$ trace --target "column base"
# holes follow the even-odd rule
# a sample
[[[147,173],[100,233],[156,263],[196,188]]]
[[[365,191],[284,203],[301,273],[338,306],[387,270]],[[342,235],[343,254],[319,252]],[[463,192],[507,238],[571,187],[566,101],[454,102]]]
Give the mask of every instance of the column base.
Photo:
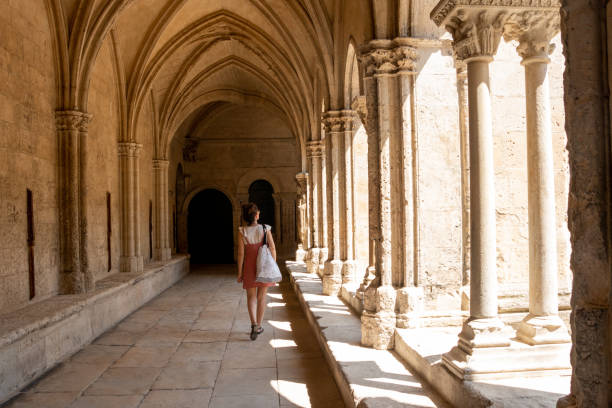
[[[377,288],[369,288],[365,295],[367,302],[370,307],[374,303],[376,307],[375,311],[371,310],[364,310],[361,319],[361,341],[362,345],[379,349],[393,349],[394,345],[394,336],[396,324],[396,317],[394,311],[396,299],[396,290],[391,286],[381,286]]]
[[[328,249],[326,248],[320,248],[319,251],[319,268],[317,272],[317,273],[322,279],[324,275],[325,265],[328,259]]]
[[[121,256],[120,259],[120,272],[125,272],[129,273],[140,272],[144,269],[144,261],[142,256]]]
[[[576,397],[572,394],[570,394],[563,397],[562,397],[557,401],[556,408],[576,408],[577,406]]]
[[[170,259],[171,259],[171,249],[169,248],[154,248],[154,251],[153,256],[155,261],[166,261]]]
[[[341,287],[342,281],[342,270],[343,262],[339,260],[333,260],[325,262],[324,267],[324,273],[322,279],[323,290],[323,294],[330,296],[334,296],[338,295]]]
[[[518,339],[530,345],[554,344],[563,343],[570,343],[571,339],[567,329],[564,323],[558,315],[540,316],[535,316],[529,313],[519,325],[517,332]]]
[[[364,293],[370,284],[374,279],[376,274],[375,273],[375,267],[373,266],[368,266],[365,273],[364,278],[362,282],[357,290],[356,296],[361,299],[365,298],[364,297]]]
[[[397,291],[397,298],[399,306],[399,312],[396,317],[397,327],[402,328],[415,328],[420,327],[420,318],[423,310],[424,292],[422,287],[403,287]]]
[[[307,251],[305,251],[301,245],[300,245],[296,251],[295,259],[297,263],[298,262],[303,263],[305,260],[307,256]]]
[[[455,347],[449,352],[442,355],[442,362],[449,371],[462,380],[475,381],[518,377],[519,378],[547,375],[571,375],[570,354],[571,343],[528,346],[524,345],[514,346],[522,343],[514,343],[513,347],[487,347],[472,349],[470,354],[459,346]]]
[[[357,262],[353,260],[347,260],[343,263],[341,275],[342,273],[342,284],[351,284],[355,282],[355,274]]]
[[[309,249],[306,264],[307,268],[307,272],[312,274],[317,273],[318,273],[319,266],[319,262],[320,250],[319,248],[314,247]],[[296,254],[296,258],[297,260],[297,256]]]

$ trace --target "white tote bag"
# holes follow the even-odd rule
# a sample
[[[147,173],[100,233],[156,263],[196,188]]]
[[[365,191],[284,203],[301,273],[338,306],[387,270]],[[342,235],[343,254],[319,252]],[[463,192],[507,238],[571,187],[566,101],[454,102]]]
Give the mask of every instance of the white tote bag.
[[[271,253],[267,243],[267,234],[265,226],[263,224],[263,232],[264,236],[262,245],[259,249],[256,264],[256,277],[255,281],[261,283],[267,283],[278,282],[282,280],[282,277],[278,266]]]

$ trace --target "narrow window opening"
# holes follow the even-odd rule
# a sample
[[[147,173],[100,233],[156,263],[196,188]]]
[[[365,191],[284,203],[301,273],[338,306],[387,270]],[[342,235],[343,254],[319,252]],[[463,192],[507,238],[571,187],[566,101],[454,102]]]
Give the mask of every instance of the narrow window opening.
[[[149,258],[152,259],[153,257],[153,223],[152,210],[153,212],[152,206],[152,202],[150,199],[149,204]]]
[[[28,264],[29,298],[30,300],[34,298],[36,294],[35,287],[35,266],[34,253],[35,237],[34,232],[33,209],[33,200],[32,191],[29,189],[27,189],[27,234],[28,256]]]
[[[111,241],[112,231],[111,208],[111,193],[107,192],[106,197],[106,201],[107,233],[107,269],[109,273],[112,268],[112,252]]]
[[[178,233],[177,222],[176,209],[174,209],[173,214],[173,226],[174,244],[175,252],[178,252]]]

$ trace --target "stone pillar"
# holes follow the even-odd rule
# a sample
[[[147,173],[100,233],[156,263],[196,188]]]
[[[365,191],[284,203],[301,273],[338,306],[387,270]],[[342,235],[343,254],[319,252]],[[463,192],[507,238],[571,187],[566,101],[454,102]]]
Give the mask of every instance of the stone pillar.
[[[392,194],[392,182],[396,181],[392,175],[394,168],[392,162],[393,156],[392,149],[396,147],[399,125],[396,109],[398,88],[395,76],[396,69],[394,53],[391,48],[393,42],[385,40],[374,40],[361,58],[365,68],[367,78],[373,76],[375,81],[377,104],[370,109],[377,111],[377,131],[372,134],[368,133],[368,146],[374,147],[372,155],[369,155],[369,185],[377,196],[376,203],[375,217],[370,217],[370,223],[378,224],[376,240],[376,254],[375,265],[377,276],[364,292],[364,310],[362,316],[362,344],[379,349],[393,349],[393,339],[396,323],[395,307],[396,301],[396,293],[393,283],[393,252],[392,197],[397,198],[399,194]],[[366,98],[371,97],[366,93]]]
[[[331,233],[329,227],[329,217],[331,213],[330,208],[331,204],[329,198],[331,197],[328,191],[328,177],[331,167],[328,156],[330,150],[326,147],[329,137],[322,129],[323,138],[320,142],[321,155],[320,164],[321,174],[319,205],[319,229],[320,235],[319,240],[320,244],[319,259],[319,268],[317,271],[318,275],[322,278],[324,271],[325,262],[328,260],[329,254],[329,248],[328,250],[330,235]]]
[[[120,178],[121,223],[121,245],[120,272],[137,272],[143,270],[143,260],[140,251],[139,241],[140,231],[139,190],[138,186],[139,182],[139,162],[138,158],[141,145],[131,142],[119,142],[118,147],[119,156]]]
[[[417,165],[416,161],[415,128],[413,113],[414,102],[413,97],[417,55],[416,50],[411,44],[412,38],[398,38],[393,41],[397,46],[394,50],[394,57],[397,68],[397,80],[399,84],[399,97],[397,113],[401,119],[401,124],[399,142],[400,147],[399,152],[398,165],[400,173],[398,179],[402,181],[397,183],[400,187],[399,200],[396,200],[395,210],[402,216],[398,219],[399,229],[399,245],[402,249],[403,262],[399,266],[399,282],[400,288],[397,294],[398,305],[397,326],[401,328],[415,327],[419,325],[419,319],[422,311],[424,295],[423,289],[419,284],[416,242],[416,234],[418,230],[416,180]]]
[[[353,176],[353,135],[356,128],[355,124],[357,120],[356,112],[350,110],[342,110],[341,115],[344,129],[343,160],[343,185],[340,190],[344,189],[344,204],[341,210],[341,218],[343,219],[344,237],[344,242],[343,251],[344,262],[342,270],[342,284],[348,291],[355,289],[351,287],[355,284],[355,277],[356,263],[355,259],[354,222],[354,201],[353,197],[354,193]]]
[[[337,295],[341,287],[342,281],[343,255],[343,248],[345,240],[345,221],[341,210],[345,204],[344,181],[343,171],[344,167],[344,125],[340,111],[328,111],[323,118],[326,129],[326,149],[327,174],[328,212],[327,216],[328,234],[328,258],[324,264],[323,285],[323,293],[327,295]]]
[[[87,203],[88,199],[86,177],[86,145],[88,133],[87,126],[91,119],[91,115],[78,111],[66,110],[56,112],[56,128],[58,133],[59,155],[59,185],[61,278],[59,290],[60,294],[76,294],[85,292],[93,289],[95,285],[93,275],[89,270],[87,258]]]
[[[447,0],[442,0],[432,12],[432,19],[439,25],[444,24],[453,36],[455,56],[467,63],[469,119],[471,234],[470,316],[465,322],[459,337],[458,346],[443,356],[443,362],[450,371],[462,378],[469,379],[480,370],[488,370],[481,360],[491,360],[486,351],[493,347],[510,346],[509,334],[497,314],[497,289],[495,233],[496,224],[494,196],[493,142],[491,112],[491,97],[489,83],[489,65],[497,50],[506,16],[503,10],[495,9],[475,8],[467,12],[459,6],[448,7]]]
[[[549,54],[554,50],[554,45],[550,43],[559,30],[559,11],[534,13],[530,11],[512,15],[505,27],[504,36],[506,40],[519,40],[517,51],[522,58],[522,64],[525,68],[527,140],[529,252],[529,313],[520,324],[517,332],[518,338],[531,345],[570,342],[569,333],[563,322],[558,315],[558,276],[553,158],[548,72]]]
[[[281,211],[282,200],[279,191],[272,194],[274,200],[275,206],[275,227],[272,231],[274,238],[276,246],[280,248],[283,242],[282,230]]]
[[[324,244],[321,239],[322,219],[321,213],[322,209],[321,192],[322,194],[322,169],[321,165],[323,148],[323,142],[319,140],[313,140],[307,143],[307,156],[309,161],[311,174],[309,186],[310,191],[309,198],[310,209],[309,214],[311,241],[312,245],[308,252],[307,259],[307,271],[310,273],[318,273],[319,267],[320,249]]]
[[[457,80],[457,86],[459,113],[460,151],[461,176],[462,240],[462,269],[461,310],[469,310],[469,291],[470,269],[470,214],[469,171],[469,150],[468,117],[467,76],[467,67],[464,61],[455,60]]]
[[[154,226],[155,230],[154,237],[154,259],[157,261],[165,261],[171,259],[171,249],[169,243],[169,224],[168,219],[169,215],[168,208],[168,168],[169,164],[168,160],[162,159],[153,159],[153,166],[154,192]]]
[[[304,262],[307,254],[306,250],[304,249],[307,245],[308,228],[307,217],[307,199],[308,173],[299,173],[296,175],[297,191],[296,203],[297,239],[296,262]]]

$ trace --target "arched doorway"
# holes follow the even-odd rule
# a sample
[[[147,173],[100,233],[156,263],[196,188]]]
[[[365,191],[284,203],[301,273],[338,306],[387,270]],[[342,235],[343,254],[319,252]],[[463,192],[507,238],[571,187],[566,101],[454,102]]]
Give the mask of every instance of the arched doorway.
[[[188,205],[188,247],[192,263],[199,264],[223,264],[234,263],[234,254],[232,205],[229,199],[220,191],[213,189],[206,189],[195,195]]]
[[[273,196],[274,191],[272,186],[267,180],[256,180],[249,186],[249,201],[255,203],[258,207],[260,211],[260,215],[259,222],[262,224],[269,224],[275,231],[275,204]]]

